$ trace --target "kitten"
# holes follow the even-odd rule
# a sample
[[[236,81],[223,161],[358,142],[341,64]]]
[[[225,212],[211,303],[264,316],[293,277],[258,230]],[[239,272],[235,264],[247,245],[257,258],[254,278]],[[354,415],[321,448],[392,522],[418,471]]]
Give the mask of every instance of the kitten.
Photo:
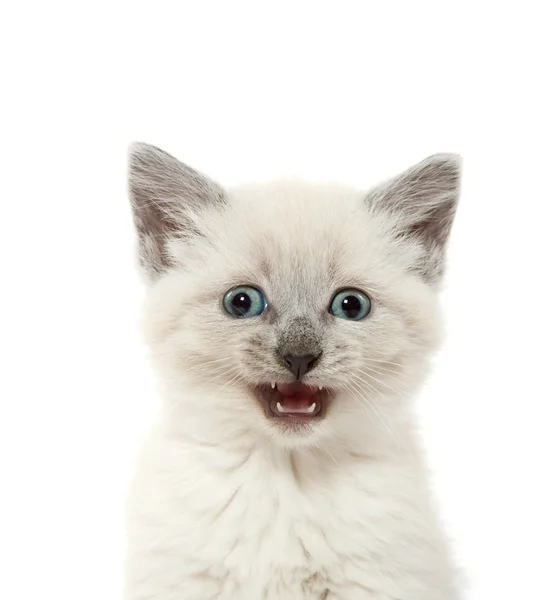
[[[130,155],[130,194],[139,241],[139,256],[149,287],[143,328],[163,393],[162,413],[143,445],[128,507],[127,600],[457,600],[456,574],[428,493],[426,470],[416,440],[410,399],[425,380],[429,356],[440,341],[437,290],[444,268],[444,253],[459,195],[460,161],[456,155],[434,155],[390,181],[365,193],[338,185],[320,185],[293,181],[240,187],[229,192],[161,150],[145,144],[135,144]]]

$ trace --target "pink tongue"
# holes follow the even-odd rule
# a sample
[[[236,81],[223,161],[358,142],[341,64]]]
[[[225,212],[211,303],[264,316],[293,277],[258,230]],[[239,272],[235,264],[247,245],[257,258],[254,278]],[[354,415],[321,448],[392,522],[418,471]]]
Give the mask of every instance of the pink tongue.
[[[282,396],[281,404],[284,409],[295,412],[304,410],[312,405],[314,396],[317,390],[315,387],[299,383],[292,383],[290,384],[278,384],[278,391]]]

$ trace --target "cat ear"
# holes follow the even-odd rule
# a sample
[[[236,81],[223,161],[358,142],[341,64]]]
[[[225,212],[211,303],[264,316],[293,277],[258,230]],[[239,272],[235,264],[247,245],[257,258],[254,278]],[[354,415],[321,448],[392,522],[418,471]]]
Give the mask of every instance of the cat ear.
[[[222,205],[225,201],[225,194],[217,184],[158,148],[144,143],[135,143],[130,146],[129,157],[129,193],[138,237],[140,262],[152,281],[172,266],[173,262],[168,250],[168,241],[197,233],[191,216],[209,205]]]
[[[437,282],[443,274],[445,248],[453,222],[459,197],[461,173],[461,158],[454,154],[438,154],[429,157],[386,183],[370,191],[366,200],[372,212],[386,212],[394,220],[395,234],[400,238],[418,242],[424,248],[424,253],[415,268],[425,281],[432,284]]]

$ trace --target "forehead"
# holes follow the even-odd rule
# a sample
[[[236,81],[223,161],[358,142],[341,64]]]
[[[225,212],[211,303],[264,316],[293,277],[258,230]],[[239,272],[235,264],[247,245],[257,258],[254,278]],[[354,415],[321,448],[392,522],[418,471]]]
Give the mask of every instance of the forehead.
[[[214,215],[208,227],[208,234],[214,241],[218,278],[228,277],[233,284],[247,283],[262,286],[266,292],[273,293],[278,302],[293,301],[293,295],[297,296],[299,301],[320,303],[336,289],[349,286],[360,287],[370,284],[383,270],[386,247],[380,225],[366,211],[361,193],[342,186],[283,181],[274,184],[247,186],[229,192],[230,204],[225,212]]]

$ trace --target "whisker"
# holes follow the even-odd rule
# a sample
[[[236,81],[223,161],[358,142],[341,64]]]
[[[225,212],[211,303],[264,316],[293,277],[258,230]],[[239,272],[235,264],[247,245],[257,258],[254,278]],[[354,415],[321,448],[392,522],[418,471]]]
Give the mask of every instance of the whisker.
[[[369,377],[379,385],[384,386],[384,387],[398,396],[408,400],[408,396],[402,391],[393,387],[384,381],[376,377],[371,374],[366,370],[358,370],[353,376],[362,383],[371,387],[376,391],[378,391],[363,377]],[[379,375],[381,373],[376,373]]]
[[[370,417],[373,418],[368,408],[372,409],[372,410],[385,430],[388,431],[389,430],[387,426],[381,418],[376,408],[364,391],[357,388],[350,382],[344,384],[344,389],[350,396],[353,399],[361,406],[365,408]],[[363,399],[367,402],[361,402],[360,395],[363,395]]]
[[[409,365],[387,360],[371,358],[372,357],[365,357],[364,361],[374,363],[380,365],[385,365],[394,367],[398,367],[408,371],[416,371],[417,368]]]
[[[373,408],[378,417],[386,429],[395,440],[400,450],[405,449],[397,433],[392,431],[381,417],[378,410],[380,405],[361,387],[361,383],[354,383],[364,396],[366,400]]]
[[[332,462],[334,462],[336,466],[340,469],[340,466],[336,459],[332,456],[326,448],[324,444],[321,439],[316,439],[317,446],[330,458]]]

